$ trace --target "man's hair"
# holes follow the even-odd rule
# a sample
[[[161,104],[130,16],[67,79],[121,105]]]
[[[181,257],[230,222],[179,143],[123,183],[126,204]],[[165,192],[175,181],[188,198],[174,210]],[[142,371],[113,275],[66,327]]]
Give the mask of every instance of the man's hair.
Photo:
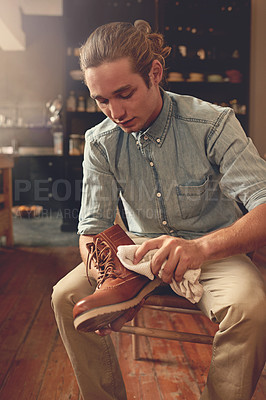
[[[132,67],[133,72],[140,74],[149,88],[149,74],[153,60],[158,60],[165,71],[165,58],[169,55],[171,48],[164,45],[164,40],[162,34],[158,33],[152,33],[150,25],[145,20],[137,20],[134,24],[123,22],[115,22],[100,26],[91,34],[80,50],[80,67],[84,74],[87,68],[96,67],[106,62],[111,62],[122,58],[129,57]]]

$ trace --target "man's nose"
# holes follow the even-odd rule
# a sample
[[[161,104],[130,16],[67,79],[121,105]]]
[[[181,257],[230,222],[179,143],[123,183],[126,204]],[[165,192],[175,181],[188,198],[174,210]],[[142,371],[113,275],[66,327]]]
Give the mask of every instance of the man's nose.
[[[110,115],[112,119],[118,121],[122,121],[124,118],[126,114],[126,112],[124,108],[120,102],[118,101],[113,101],[109,103],[109,107]]]

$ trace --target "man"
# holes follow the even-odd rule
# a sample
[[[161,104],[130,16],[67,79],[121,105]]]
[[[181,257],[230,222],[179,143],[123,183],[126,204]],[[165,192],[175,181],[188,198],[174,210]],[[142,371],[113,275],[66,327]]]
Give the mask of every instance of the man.
[[[79,222],[80,250],[83,262],[57,284],[53,293],[53,307],[61,336],[71,361],[84,399],[127,399],[124,386],[114,349],[108,334],[112,328],[116,330],[135,313],[131,309],[109,327],[100,329],[97,333],[80,333],[73,328],[72,309],[79,300],[93,293],[95,286],[88,285],[84,265],[88,257],[87,243],[92,242],[94,235],[110,227],[114,221],[119,195],[123,203],[131,235],[149,238],[137,250],[135,256],[136,264],[150,249],[158,249],[150,265],[156,276],[166,260],[161,279],[168,284],[173,278],[179,282],[186,270],[201,267],[201,280],[204,290],[199,306],[209,318],[219,323],[219,330],[215,336],[212,362],[202,400],[250,400],[265,362],[265,290],[262,278],[246,254],[266,244],[266,166],[251,142],[245,135],[232,110],[216,106],[191,97],[164,92],[160,87],[163,76],[164,60],[170,49],[164,46],[161,35],[152,33],[147,23],[139,20],[134,26],[126,23],[113,23],[98,28],[90,37],[81,50],[81,66],[91,96],[108,118],[100,124],[86,133],[82,203]],[[243,216],[236,202],[240,200],[249,211]],[[97,268],[91,269],[89,279],[97,281]]]

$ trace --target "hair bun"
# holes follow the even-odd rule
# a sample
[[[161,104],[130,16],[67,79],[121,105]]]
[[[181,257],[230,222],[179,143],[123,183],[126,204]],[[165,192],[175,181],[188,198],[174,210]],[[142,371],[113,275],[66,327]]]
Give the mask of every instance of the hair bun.
[[[147,34],[151,33],[151,28],[148,22],[144,20],[139,19],[134,22],[134,27],[138,30],[142,32]]]

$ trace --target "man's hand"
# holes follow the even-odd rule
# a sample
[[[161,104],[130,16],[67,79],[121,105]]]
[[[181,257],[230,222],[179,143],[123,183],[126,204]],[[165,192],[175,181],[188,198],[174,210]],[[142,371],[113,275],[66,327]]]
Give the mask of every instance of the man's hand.
[[[157,238],[151,239],[146,241],[136,250],[134,262],[136,265],[143,258],[148,251],[158,249],[156,253],[152,258],[151,265],[151,269],[154,275],[158,275],[159,272],[164,262],[167,261],[162,271],[161,279],[166,283],[170,284],[173,278],[179,283],[187,269],[196,269],[200,267],[205,260],[205,258],[201,247],[196,240],[188,240],[164,235]]]
[[[105,336],[112,333],[113,331],[118,332],[125,323],[133,319],[144,303],[146,301],[143,299],[138,305],[129,309],[121,316],[111,323],[110,326],[105,327],[100,329],[95,332],[96,333],[100,336]]]

